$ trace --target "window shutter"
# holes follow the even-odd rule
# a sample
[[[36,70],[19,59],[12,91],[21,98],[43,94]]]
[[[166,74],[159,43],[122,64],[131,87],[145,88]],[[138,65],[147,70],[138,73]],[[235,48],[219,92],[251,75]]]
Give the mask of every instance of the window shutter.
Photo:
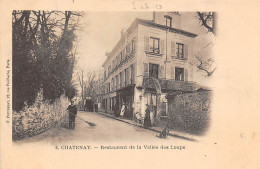
[[[132,82],[135,83],[135,64],[133,64],[132,75]]]
[[[184,69],[184,81],[188,81],[188,69]]]
[[[130,84],[130,67],[128,67],[127,70],[127,85]]]
[[[184,58],[188,59],[188,45],[186,43],[184,46]]]
[[[175,67],[171,67],[171,79],[175,79]]]
[[[135,54],[136,51],[137,49],[137,42],[135,37],[134,40],[134,46],[133,44],[134,48],[133,50]],[[149,39],[148,38],[148,40],[149,40]],[[149,44],[149,43],[148,42],[148,44]]]
[[[164,40],[161,40],[160,43],[160,53],[163,54],[164,54]]]
[[[164,66],[160,65],[159,66],[159,78],[164,78],[164,70],[165,72]]]
[[[166,74],[167,74],[166,78],[169,79],[171,75],[171,67],[167,66],[166,67]]]
[[[175,47],[175,42],[173,40],[171,43],[171,56],[176,56]]]
[[[130,51],[133,51],[134,54],[136,50],[136,38],[135,38],[131,41],[133,41],[133,46],[131,45],[133,49]]]
[[[125,74],[124,73],[126,72],[122,71],[122,87],[126,86],[125,85]]]
[[[128,49],[127,53],[130,53],[131,51],[131,41],[128,45]]]
[[[148,64],[146,63],[144,63],[144,74],[142,74],[146,77],[150,76],[149,75],[148,70]]]
[[[144,39],[145,37],[144,41],[146,42],[144,42],[145,46],[145,51],[149,52],[149,36],[145,36]]]

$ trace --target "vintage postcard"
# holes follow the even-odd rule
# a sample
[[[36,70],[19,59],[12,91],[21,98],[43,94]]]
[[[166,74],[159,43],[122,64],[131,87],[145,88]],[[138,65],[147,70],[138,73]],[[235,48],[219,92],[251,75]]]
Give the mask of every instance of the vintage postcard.
[[[90,168],[123,168],[136,169],[159,168],[231,168],[252,169],[260,167],[259,156],[259,107],[258,100],[260,78],[258,74],[260,70],[259,48],[260,24],[257,22],[260,18],[259,2],[211,2],[199,1],[195,2],[163,1],[86,1],[68,0],[66,1],[24,1],[24,3],[1,1],[1,41],[0,45],[1,57],[1,143],[0,169],[15,169]]]

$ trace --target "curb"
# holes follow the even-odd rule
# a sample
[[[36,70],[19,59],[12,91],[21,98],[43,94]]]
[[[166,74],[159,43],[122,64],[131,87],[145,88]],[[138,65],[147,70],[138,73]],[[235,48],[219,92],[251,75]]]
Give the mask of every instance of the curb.
[[[123,119],[118,118],[111,115],[100,112],[95,112],[98,114],[114,119],[128,124],[133,125],[137,127],[138,127],[149,130],[155,132],[160,133],[161,131],[154,128],[145,128],[141,126],[131,122],[127,121]],[[170,131],[169,133],[169,137],[170,136],[177,138],[183,139],[189,141],[197,142],[197,140],[195,139],[184,136],[178,135],[180,134],[175,134]]]

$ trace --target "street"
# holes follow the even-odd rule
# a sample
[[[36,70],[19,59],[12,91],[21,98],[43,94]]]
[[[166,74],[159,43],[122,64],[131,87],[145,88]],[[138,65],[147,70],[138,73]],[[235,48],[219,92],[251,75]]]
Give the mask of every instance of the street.
[[[132,142],[150,142],[154,143],[158,141],[159,142],[167,142],[175,140],[180,140],[180,139],[169,137],[166,139],[162,139],[155,136],[160,134],[146,129],[131,125],[93,112],[87,112],[79,111],[78,114],[79,117],[93,123],[97,126],[92,127],[80,119],[76,118],[76,129],[67,129],[66,127],[56,126],[45,132],[35,136],[24,139],[16,142],[19,143],[43,142],[55,144],[60,143],[82,142],[109,143],[107,142],[116,143],[121,141],[134,143]]]

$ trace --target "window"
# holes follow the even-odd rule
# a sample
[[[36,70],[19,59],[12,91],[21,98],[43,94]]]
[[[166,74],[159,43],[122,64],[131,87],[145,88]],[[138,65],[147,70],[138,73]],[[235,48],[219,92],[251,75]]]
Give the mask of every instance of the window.
[[[132,40],[131,45],[131,50],[132,48],[131,53],[134,53],[135,49],[135,42],[136,41]]]
[[[151,77],[158,78],[158,71],[159,65],[155,64],[149,64],[149,73],[150,79]]]
[[[160,52],[159,47],[159,39],[157,38],[150,37],[150,52],[157,53],[158,54]]]
[[[126,60],[125,59],[126,53],[126,48],[124,48],[122,52],[122,61]]]
[[[111,72],[111,66],[109,66],[108,69],[108,74],[112,73]]]
[[[184,44],[178,43],[176,43],[176,56],[179,58],[184,58]]]
[[[108,83],[108,92],[110,92],[110,83]]]
[[[114,78],[112,78],[112,92],[114,90],[115,84],[114,82]]]
[[[119,84],[120,88],[122,87],[123,75],[122,74],[124,73],[120,72],[119,77],[120,75],[120,81],[119,79],[120,86]]]
[[[132,44],[128,43],[126,46],[126,52],[127,54],[130,53],[130,45]]]
[[[120,63],[120,58],[119,54],[116,58],[116,65],[118,66]]]
[[[184,68],[180,68],[176,67],[175,70],[175,80],[180,81],[184,81]]]
[[[120,64],[123,60],[123,54],[121,50],[120,55]]]
[[[124,81],[125,85],[128,85],[128,68],[127,68],[123,71],[125,72],[124,75],[125,73],[125,77]]]
[[[135,72],[134,68],[134,64],[132,64],[131,67],[131,84],[134,84],[135,80],[135,73],[134,70]]]
[[[119,75],[116,75],[116,89],[120,88],[119,87]]]
[[[115,67],[115,60],[113,60],[112,63],[112,71]]]
[[[166,22],[166,26],[168,27],[172,27],[172,17],[168,16],[165,16]]]

